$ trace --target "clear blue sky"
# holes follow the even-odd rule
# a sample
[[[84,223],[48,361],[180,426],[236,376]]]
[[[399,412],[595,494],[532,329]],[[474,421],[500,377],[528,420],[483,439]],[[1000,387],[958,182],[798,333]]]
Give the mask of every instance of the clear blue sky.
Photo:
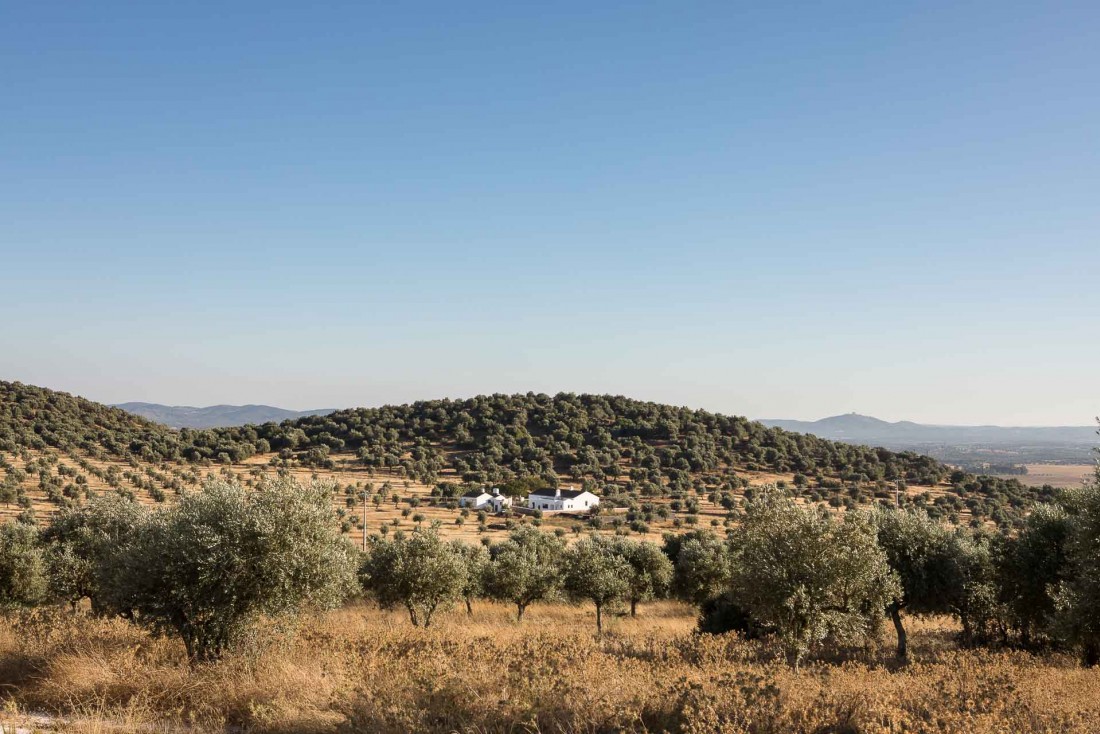
[[[0,3],[0,376],[75,392],[106,402],[130,400],[193,404],[263,402],[295,408],[334,407],[528,390],[610,392],[758,417],[812,418],[853,410],[888,418],[950,423],[1087,424],[1100,410],[1100,14],[1097,2],[715,3],[281,3]]]

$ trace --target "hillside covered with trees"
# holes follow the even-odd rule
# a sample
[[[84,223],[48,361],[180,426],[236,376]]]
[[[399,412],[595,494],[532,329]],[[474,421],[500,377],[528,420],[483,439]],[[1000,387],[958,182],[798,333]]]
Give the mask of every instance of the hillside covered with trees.
[[[971,475],[919,454],[842,443],[768,427],[745,418],[612,396],[564,394],[491,395],[462,400],[422,401],[406,405],[346,410],[279,423],[206,430],[173,430],[110,407],[53,390],[0,381],[0,453],[55,450],[80,458],[116,459],[135,467],[193,468],[261,462],[278,469],[304,468],[322,473],[351,466],[432,486],[445,485],[444,498],[463,485],[496,483],[519,495],[532,486],[575,481],[623,505],[668,497],[688,507],[701,496],[725,505],[748,487],[747,474],[767,473],[804,500],[848,507],[893,498],[896,484],[929,489],[904,498],[938,516],[966,514],[1005,525],[1018,521],[1032,503],[1052,497],[1052,488],[1030,488],[1016,480]]]

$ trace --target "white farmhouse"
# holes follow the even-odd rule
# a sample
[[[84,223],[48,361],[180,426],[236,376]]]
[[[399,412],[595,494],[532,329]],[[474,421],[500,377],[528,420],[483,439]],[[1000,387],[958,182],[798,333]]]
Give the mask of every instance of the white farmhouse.
[[[600,502],[600,498],[592,493],[584,490],[563,490],[559,488],[539,489],[529,494],[527,504],[530,509],[534,509],[552,512],[561,511],[584,511],[597,506]]]
[[[500,493],[499,489],[494,487],[489,490],[480,489],[469,491],[459,498],[459,505],[467,508],[491,510],[498,513],[512,506],[512,499]]]

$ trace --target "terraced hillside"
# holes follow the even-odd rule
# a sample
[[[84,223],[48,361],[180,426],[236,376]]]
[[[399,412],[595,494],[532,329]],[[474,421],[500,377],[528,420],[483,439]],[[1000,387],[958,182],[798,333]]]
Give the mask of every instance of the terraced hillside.
[[[904,488],[902,500],[958,522],[1010,524],[1055,490],[1027,488],[1018,481],[969,475],[924,456],[833,442],[767,427],[746,419],[610,396],[580,395],[498,395],[344,411],[274,424],[223,429],[174,431],[116,409],[56,391],[0,381],[0,516],[30,513],[47,522],[51,511],[99,491],[123,492],[144,503],[166,502],[213,474],[232,475],[249,484],[274,471],[332,480],[345,529],[358,541],[367,532],[439,521],[447,534],[469,537],[503,532],[517,522],[538,522],[567,531],[587,528],[652,535],[698,527],[720,527],[732,521],[741,497],[761,484],[778,484],[808,503],[824,503],[839,510],[893,499],[897,482]],[[493,483],[516,495],[544,485],[587,486],[605,499],[596,517],[482,517],[457,509],[457,497],[468,487]]]

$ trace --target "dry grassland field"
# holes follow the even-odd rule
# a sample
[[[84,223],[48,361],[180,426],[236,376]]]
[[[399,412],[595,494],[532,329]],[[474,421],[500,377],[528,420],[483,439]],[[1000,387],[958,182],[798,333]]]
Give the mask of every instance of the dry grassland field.
[[[1062,488],[1079,487],[1087,480],[1093,477],[1096,471],[1096,464],[1069,464],[1065,465],[1049,464],[1027,464],[1028,473],[1024,476],[1016,477],[1027,484],[1039,486],[1046,485]]]
[[[695,635],[693,609],[670,601],[641,606],[638,618],[612,617],[602,638],[594,636],[592,609],[561,604],[534,605],[520,624],[512,608],[486,602],[475,604],[472,618],[456,606],[428,630],[412,628],[403,612],[386,612],[364,602],[321,616],[302,619],[295,628],[268,625],[251,646],[220,663],[191,669],[178,641],[152,638],[122,620],[101,620],[55,611],[0,621],[0,683],[9,702],[0,723],[47,731],[330,732],[397,733],[410,732],[749,732],[761,734],[890,734],[1001,734],[1034,732],[1092,734],[1100,730],[1100,669],[1083,669],[1067,656],[958,649],[950,622],[912,620],[912,664],[898,667],[887,637],[880,648],[844,651],[844,659],[815,659],[797,673],[776,657],[774,648],[729,635]]]

